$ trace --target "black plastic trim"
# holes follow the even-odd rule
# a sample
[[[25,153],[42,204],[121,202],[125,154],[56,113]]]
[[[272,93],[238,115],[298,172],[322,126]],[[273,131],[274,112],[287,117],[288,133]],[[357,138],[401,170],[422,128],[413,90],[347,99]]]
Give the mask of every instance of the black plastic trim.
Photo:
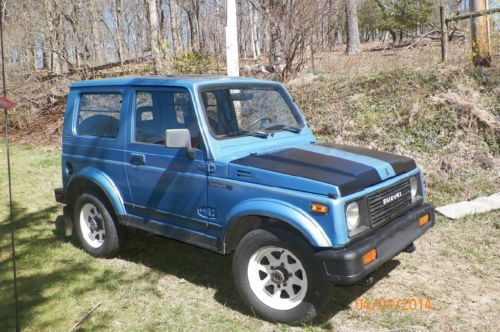
[[[352,284],[358,281],[391,259],[398,254],[435,224],[435,213],[432,205],[426,204],[411,210],[404,215],[383,226],[371,235],[349,246],[339,249],[330,249],[316,252],[315,257],[323,267],[326,278],[337,284]],[[377,259],[373,262],[367,265],[362,264],[362,255],[372,248],[377,248]],[[428,213],[431,218],[428,223],[422,227],[418,224],[418,219]]]
[[[54,194],[56,202],[64,204],[66,204],[66,194],[63,188],[57,188],[54,190]]]
[[[191,231],[174,226],[167,223],[150,220],[129,215],[118,216],[119,223],[129,227],[137,228],[151,233],[183,242],[219,253],[223,254],[223,247],[218,239],[198,232]]]

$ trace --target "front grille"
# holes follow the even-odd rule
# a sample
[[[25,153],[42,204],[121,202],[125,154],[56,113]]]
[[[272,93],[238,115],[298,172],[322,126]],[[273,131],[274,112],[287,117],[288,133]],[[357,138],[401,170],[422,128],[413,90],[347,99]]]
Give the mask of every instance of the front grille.
[[[384,224],[406,213],[411,208],[411,192],[409,179],[405,179],[389,187],[380,190],[373,193],[368,196],[368,203],[372,226],[375,226]],[[402,196],[384,204],[384,200],[395,195],[400,192]]]

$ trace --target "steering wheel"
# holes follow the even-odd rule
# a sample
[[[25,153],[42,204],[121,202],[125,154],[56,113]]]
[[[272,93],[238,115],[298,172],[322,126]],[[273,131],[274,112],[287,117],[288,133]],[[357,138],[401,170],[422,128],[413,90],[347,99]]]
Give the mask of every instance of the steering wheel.
[[[259,127],[256,129],[265,129],[265,125],[268,124],[270,124],[272,121],[272,119],[268,117],[262,117],[257,119],[248,125],[248,128],[252,128],[253,127],[260,121]]]

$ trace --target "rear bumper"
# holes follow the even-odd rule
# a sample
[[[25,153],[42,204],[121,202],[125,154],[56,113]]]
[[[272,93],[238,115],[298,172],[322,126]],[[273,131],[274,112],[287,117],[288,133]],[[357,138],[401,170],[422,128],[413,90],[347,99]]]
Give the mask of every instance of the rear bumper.
[[[366,238],[354,243],[347,247],[340,249],[335,249],[320,251],[315,254],[316,258],[322,266],[327,279],[337,284],[352,284],[360,280],[391,259],[407,247],[435,224],[435,214],[433,206],[426,204],[412,210],[400,217],[384,226]],[[374,247],[377,251],[377,256],[376,260],[366,265],[362,263],[362,256]],[[429,222],[423,226],[419,225],[418,219],[427,214],[429,215]]]

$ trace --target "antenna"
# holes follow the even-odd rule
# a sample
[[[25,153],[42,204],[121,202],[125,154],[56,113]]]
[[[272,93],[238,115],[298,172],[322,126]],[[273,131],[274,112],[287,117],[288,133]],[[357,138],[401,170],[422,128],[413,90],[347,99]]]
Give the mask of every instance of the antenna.
[[[16,266],[15,243],[13,215],[13,209],[12,192],[11,177],[10,154],[8,116],[8,109],[14,107],[16,104],[6,99],[6,86],[5,63],[3,35],[3,27],[4,5],[3,0],[0,0],[0,39],[1,53],[2,71],[3,93],[3,98],[0,98],[0,108],[4,108],[5,128],[5,136],[7,155],[8,177],[9,203],[9,217],[11,234],[11,238],[13,277],[15,304],[15,323],[16,331],[19,332],[20,330],[18,310],[18,303],[17,280]]]

